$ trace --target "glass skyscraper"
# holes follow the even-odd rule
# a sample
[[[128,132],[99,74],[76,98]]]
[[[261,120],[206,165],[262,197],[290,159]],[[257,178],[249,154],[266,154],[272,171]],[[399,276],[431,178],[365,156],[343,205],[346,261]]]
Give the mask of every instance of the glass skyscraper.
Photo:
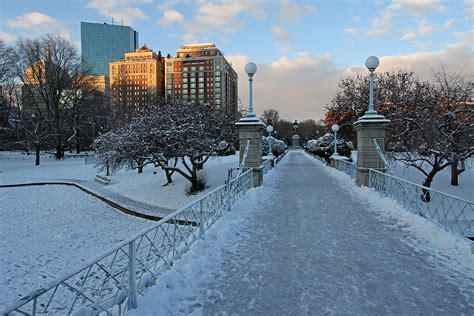
[[[118,60],[123,58],[125,52],[133,51],[138,48],[138,32],[129,26],[117,25],[102,23],[81,22],[81,41],[82,61],[84,66],[88,71],[89,75],[99,76],[101,75],[109,77],[109,62]]]

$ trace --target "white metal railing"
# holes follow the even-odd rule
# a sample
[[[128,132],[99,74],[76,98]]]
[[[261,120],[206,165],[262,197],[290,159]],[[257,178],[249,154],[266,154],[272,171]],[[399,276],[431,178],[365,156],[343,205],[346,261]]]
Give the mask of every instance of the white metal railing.
[[[35,291],[15,302],[2,313],[8,315],[71,314],[79,311],[83,314],[96,314],[100,313],[121,315],[128,309],[135,308],[137,304],[137,296],[143,295],[146,288],[153,285],[159,276],[173,265],[174,260],[179,259],[195,240],[201,237],[210,226],[227,211],[253,186],[253,170],[249,169],[225,185],[221,186],[188,205],[165,217],[152,227],[147,229],[89,261],[78,269]]]
[[[269,160],[265,160],[262,164],[261,169],[262,167],[262,171],[264,175],[268,173],[271,169],[272,168],[271,163],[271,161]]]
[[[395,200],[408,210],[436,222],[446,230],[452,232],[468,237],[474,237],[474,203],[451,195],[422,186],[376,170],[369,169],[369,186],[382,194]]]
[[[288,150],[285,150],[285,152],[277,157],[274,161],[274,164],[277,165],[283,158],[286,154],[287,154]]]
[[[338,166],[338,170],[342,171],[347,174],[351,176],[350,177],[354,179],[356,178],[357,166],[353,163],[346,160],[340,159],[339,161],[338,159],[339,164]]]

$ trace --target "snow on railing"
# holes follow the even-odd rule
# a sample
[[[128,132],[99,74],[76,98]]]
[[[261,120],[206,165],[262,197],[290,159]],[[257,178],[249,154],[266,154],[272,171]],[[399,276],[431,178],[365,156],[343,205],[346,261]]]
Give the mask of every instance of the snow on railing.
[[[468,237],[474,237],[474,203],[433,189],[416,184],[376,170],[369,169],[369,186],[382,194],[395,200],[408,210],[431,220],[437,223],[447,231],[452,232]]]
[[[245,169],[245,165],[247,157],[250,144],[250,139],[248,139],[247,141],[246,148],[245,146],[243,157],[239,168],[239,172],[238,175],[240,175]]]
[[[2,313],[2,315],[77,314],[98,314],[103,312],[108,315],[113,314],[123,315],[126,310],[137,307],[137,296],[143,295],[146,288],[152,286],[163,272],[171,268],[174,261],[178,259],[188,250],[192,243],[203,236],[205,230],[226,212],[253,186],[253,170],[249,169],[225,185],[221,186],[188,205],[165,217],[152,227],[119,244],[88,262],[80,268],[35,291],[15,302]]]
[[[277,165],[283,158],[286,154],[287,154],[288,150],[285,150],[285,152],[277,157],[274,161],[274,164]]]
[[[351,162],[347,161],[343,159],[339,159],[341,160],[338,160],[339,164],[338,166],[338,170],[342,171],[347,174],[351,176],[351,178],[355,179],[356,178],[356,174],[357,168],[355,164]]]

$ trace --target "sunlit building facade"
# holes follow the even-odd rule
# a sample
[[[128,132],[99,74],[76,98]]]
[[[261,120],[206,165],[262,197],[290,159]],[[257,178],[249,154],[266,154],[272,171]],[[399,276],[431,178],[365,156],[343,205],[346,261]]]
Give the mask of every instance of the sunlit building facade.
[[[169,56],[165,60],[165,99],[176,97],[186,100],[197,100],[214,104],[218,108],[231,112],[237,112],[237,74],[218,48],[213,43],[204,43],[202,44],[196,44],[184,45],[178,50],[175,58]]]
[[[110,80],[110,89],[113,100],[113,103],[135,108],[156,102],[158,98],[164,97],[164,59],[161,55],[161,51],[157,54],[153,52],[150,48],[144,46],[132,52],[125,53],[122,60],[112,62],[109,64]]]

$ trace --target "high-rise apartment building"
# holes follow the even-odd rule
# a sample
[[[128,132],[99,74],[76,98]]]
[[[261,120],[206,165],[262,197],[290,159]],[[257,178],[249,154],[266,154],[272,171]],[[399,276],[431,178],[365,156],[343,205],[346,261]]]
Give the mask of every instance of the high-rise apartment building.
[[[138,48],[138,32],[129,26],[117,25],[102,23],[81,22],[81,39],[82,61],[89,75],[100,76],[105,76],[109,79],[109,62],[123,58],[125,52],[133,51]]]
[[[144,46],[132,52],[128,52],[124,54],[124,59],[109,63],[110,81],[110,89],[114,104],[121,104],[126,107],[138,108],[145,105],[152,103],[164,95],[164,59],[161,55],[161,51],[157,54],[147,47]]]
[[[165,58],[165,83],[166,87],[165,94],[166,99],[174,97],[181,98],[187,100],[196,100],[213,103],[217,107],[230,112],[237,112],[237,74],[218,48],[212,43],[197,44],[183,45],[177,52],[176,58]]]

